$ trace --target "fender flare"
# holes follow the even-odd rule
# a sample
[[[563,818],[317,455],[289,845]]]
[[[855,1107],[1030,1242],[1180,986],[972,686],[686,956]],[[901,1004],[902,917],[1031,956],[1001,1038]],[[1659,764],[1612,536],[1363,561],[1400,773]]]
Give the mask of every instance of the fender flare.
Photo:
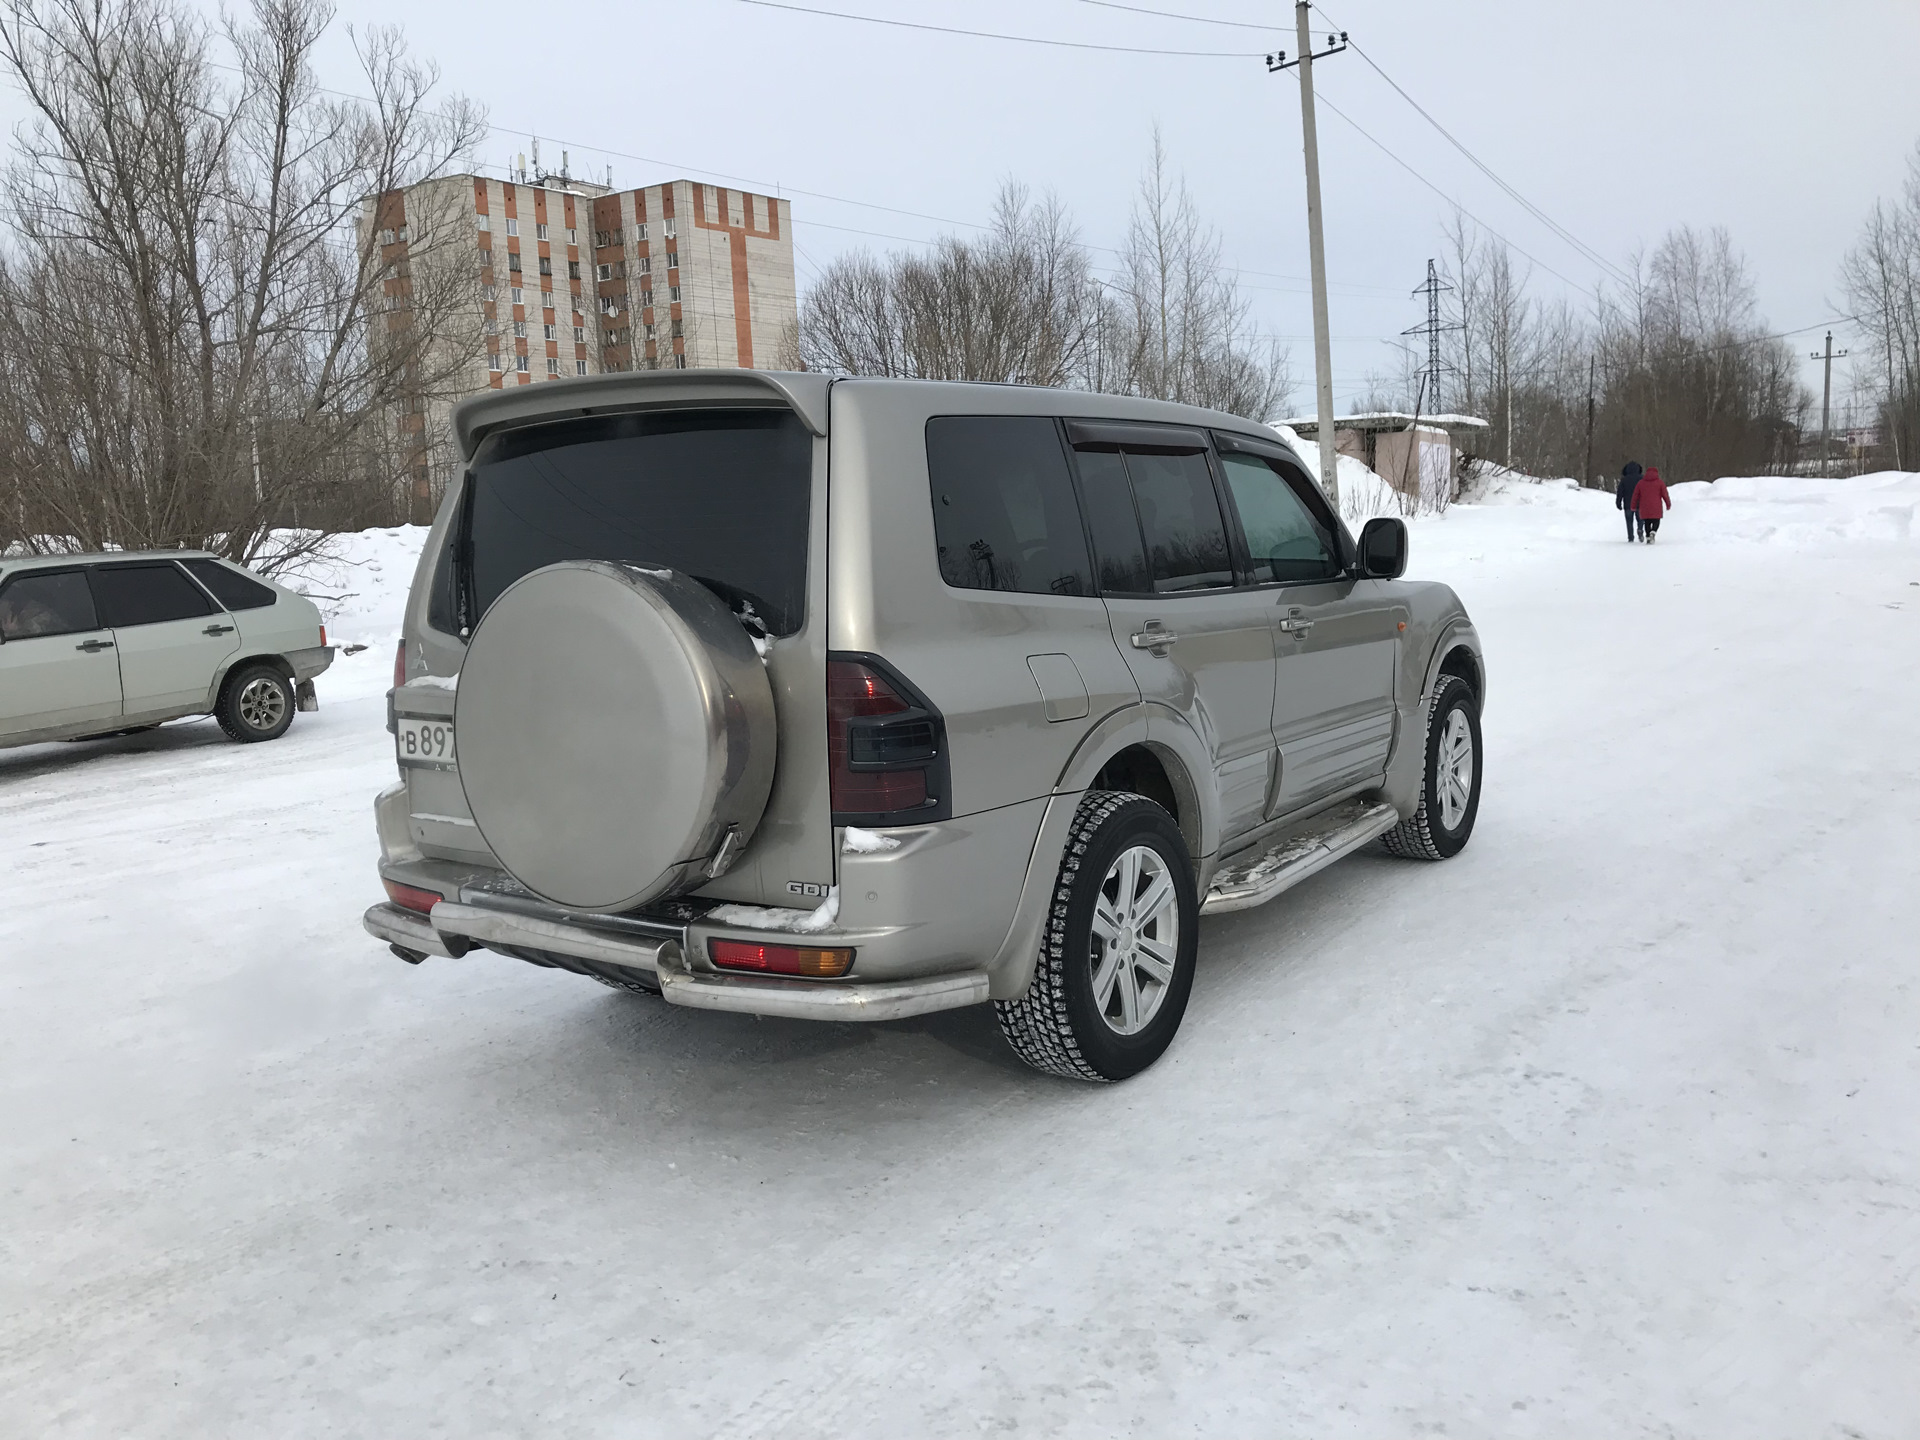
[[[1486,670],[1483,650],[1476,630],[1470,620],[1463,616],[1449,622],[1436,642],[1427,663],[1425,677],[1420,699],[1423,705],[1432,695],[1446,656],[1457,648],[1465,648],[1472,654],[1480,677],[1478,698],[1483,712],[1486,704]]]

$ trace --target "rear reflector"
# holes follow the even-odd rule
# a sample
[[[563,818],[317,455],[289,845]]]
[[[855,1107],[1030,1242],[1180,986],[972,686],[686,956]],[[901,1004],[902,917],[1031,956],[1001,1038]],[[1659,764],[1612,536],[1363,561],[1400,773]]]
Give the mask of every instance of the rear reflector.
[[[818,978],[838,978],[848,973],[855,954],[852,948],[823,949],[716,939],[709,940],[709,954],[715,966],[722,969]]]
[[[405,642],[403,638],[397,645],[393,676],[393,686],[397,689],[405,685],[407,678],[406,671]]]
[[[403,908],[425,914],[445,898],[439,894],[399,884],[391,880],[383,879],[383,884],[393,902]]]

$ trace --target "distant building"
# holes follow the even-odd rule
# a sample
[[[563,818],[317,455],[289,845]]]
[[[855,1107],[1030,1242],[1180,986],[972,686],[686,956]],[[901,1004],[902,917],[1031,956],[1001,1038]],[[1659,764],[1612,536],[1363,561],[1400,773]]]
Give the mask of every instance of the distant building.
[[[1460,481],[1462,461],[1484,456],[1491,427],[1485,419],[1459,414],[1420,415],[1398,412],[1366,412],[1335,418],[1335,451],[1359,460],[1405,494],[1421,496],[1438,487],[1449,492],[1441,500],[1450,500]],[[1303,417],[1282,421],[1303,439],[1316,440],[1320,431],[1317,417]]]
[[[473,328],[447,324],[440,362],[421,365],[420,390],[395,403],[389,431],[404,451],[413,520],[424,523],[461,464],[450,439],[452,405],[480,391],[571,376],[636,369],[770,367],[791,363],[797,326],[797,296],[789,201],[684,179],[622,192],[568,176],[521,172],[517,181],[462,174],[436,179],[368,200],[360,220],[363,243],[372,228],[385,271],[383,307],[370,316],[374,339],[402,331],[429,293],[445,308],[449,288],[472,297]]]

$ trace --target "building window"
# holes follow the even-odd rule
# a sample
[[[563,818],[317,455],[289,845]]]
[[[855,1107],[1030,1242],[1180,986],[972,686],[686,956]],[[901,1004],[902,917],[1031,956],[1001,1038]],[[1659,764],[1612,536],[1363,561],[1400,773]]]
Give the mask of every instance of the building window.
[[[647,323],[644,328],[645,332],[645,338],[651,342],[657,338],[657,326],[652,323]]]
[[[676,234],[676,226],[674,218],[669,218],[665,220],[663,228],[665,237],[669,239],[675,238]]]
[[[557,339],[557,327],[552,324],[547,324],[543,326],[545,340],[552,341]]]
[[[484,322],[484,333],[489,336],[495,335],[498,333],[496,320],[491,317],[487,317]]]
[[[651,307],[654,303],[653,293],[651,289],[645,289],[641,291],[640,300],[640,304],[644,307]]]
[[[567,231],[567,239],[566,243],[570,245],[578,245],[577,227],[568,226]]]
[[[681,287],[677,285],[670,286],[670,303],[679,303],[681,300]]]
[[[489,228],[489,216],[484,210],[476,211],[476,220],[478,229],[485,230]]]
[[[539,260],[539,273],[544,276],[551,276],[553,272],[551,259],[547,257],[541,257]]]
[[[523,291],[521,287],[513,285],[510,289],[510,303],[517,305],[523,304]]]
[[[573,339],[576,344],[583,344],[585,335],[584,326],[576,324],[573,328]]]
[[[553,292],[550,289],[541,291],[541,303],[544,308],[553,309],[555,304]]]
[[[513,322],[513,329],[514,337],[518,339],[522,339],[526,338],[527,332],[526,322],[521,320],[517,320]]]
[[[568,261],[568,276],[570,279],[577,280],[581,278],[580,262],[576,260]]]
[[[510,217],[506,221],[506,234],[511,237],[518,235],[517,219]]]
[[[482,299],[489,303],[497,301],[498,287],[492,283],[487,283],[482,286]]]
[[[381,236],[381,244],[384,246],[391,245],[395,243],[394,231],[390,228],[382,229]]]
[[[549,357],[546,362],[548,376],[557,376],[559,372],[559,363],[557,358]]]
[[[651,268],[650,257],[641,255],[638,259],[639,272],[644,275],[651,273]]]
[[[516,358],[515,368],[518,373],[527,373],[529,370],[529,358],[525,355],[517,355]]]
[[[493,372],[499,372],[501,369],[501,355],[496,351],[489,354],[489,369]]]
[[[677,251],[668,251],[666,257],[666,262],[669,268],[677,268],[679,264],[679,259]]]
[[[536,228],[536,238],[540,240],[545,240],[549,239],[549,226],[544,222],[538,222]]]
[[[684,353],[676,353],[674,356],[674,368],[683,370],[687,368],[687,358]]]
[[[587,360],[582,359],[576,361],[576,375],[585,376],[588,372]]]
[[[510,273],[519,274],[522,270],[521,256],[516,251],[508,256],[508,268]]]

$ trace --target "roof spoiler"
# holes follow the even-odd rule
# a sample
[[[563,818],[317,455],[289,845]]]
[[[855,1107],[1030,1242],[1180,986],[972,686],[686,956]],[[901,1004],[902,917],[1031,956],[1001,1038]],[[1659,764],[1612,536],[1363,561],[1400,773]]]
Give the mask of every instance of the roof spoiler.
[[[482,441],[495,430],[527,423],[649,409],[756,406],[790,408],[816,437],[827,432],[828,394],[833,377],[815,373],[717,369],[705,370],[626,372],[549,381],[490,392],[462,401],[453,411],[453,428],[464,460],[470,461]]]

